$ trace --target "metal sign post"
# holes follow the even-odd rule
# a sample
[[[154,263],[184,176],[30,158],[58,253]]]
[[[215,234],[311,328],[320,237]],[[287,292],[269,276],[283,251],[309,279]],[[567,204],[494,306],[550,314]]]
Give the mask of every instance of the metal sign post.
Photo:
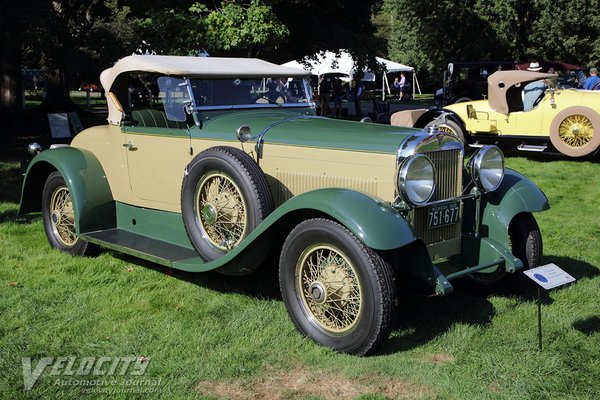
[[[538,315],[538,351],[542,351],[542,324],[541,305],[542,289],[549,290],[575,281],[576,279],[554,264],[549,264],[524,271],[525,275],[538,284],[538,297],[537,301]]]

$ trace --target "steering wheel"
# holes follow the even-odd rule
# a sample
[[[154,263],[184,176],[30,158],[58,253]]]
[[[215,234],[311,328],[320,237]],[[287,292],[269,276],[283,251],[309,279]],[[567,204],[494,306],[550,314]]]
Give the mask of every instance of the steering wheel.
[[[590,89],[593,90],[600,90],[600,81],[599,81]]]

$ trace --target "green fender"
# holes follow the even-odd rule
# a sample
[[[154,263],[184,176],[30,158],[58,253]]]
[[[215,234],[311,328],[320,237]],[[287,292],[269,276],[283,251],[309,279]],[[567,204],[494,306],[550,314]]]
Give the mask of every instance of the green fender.
[[[419,237],[400,213],[383,200],[372,197],[364,193],[348,189],[327,188],[307,192],[294,197],[275,210],[274,214],[278,216],[302,209],[309,209],[319,211],[328,215],[335,219],[351,231],[367,246],[377,250],[389,250],[398,248],[413,242]]]
[[[399,248],[414,242],[419,238],[410,225],[400,213],[383,200],[374,198],[369,195],[349,189],[327,188],[303,193],[292,198],[284,203],[276,209],[246,238],[234,249],[219,259],[199,265],[197,260],[185,260],[174,263],[174,267],[179,269],[196,272],[209,270],[222,267],[240,255],[256,241],[269,229],[296,212],[315,211],[325,214],[336,220],[348,229],[362,241],[366,246],[378,250],[390,250]],[[234,265],[227,273],[238,273],[244,270]]]
[[[506,169],[504,178],[500,187],[495,191],[491,195],[488,199],[483,213],[482,224],[488,228],[488,237],[501,244],[506,248],[510,248],[508,228],[513,218],[518,214],[524,212],[536,212],[548,210],[550,207],[547,197],[532,181],[525,176],[511,169]]]
[[[30,163],[25,174],[22,190],[19,214],[41,211],[41,201],[44,184],[48,176],[55,170],[59,171],[69,189],[73,204],[76,221],[75,221],[77,233],[87,232],[115,227],[116,223],[115,207],[112,194],[102,166],[93,153],[86,150],[70,147],[62,147],[44,151],[35,156]]]

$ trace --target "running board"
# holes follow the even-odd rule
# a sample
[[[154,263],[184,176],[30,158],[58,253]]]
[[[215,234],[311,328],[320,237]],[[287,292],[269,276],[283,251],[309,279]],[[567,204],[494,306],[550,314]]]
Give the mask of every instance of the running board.
[[[130,232],[122,229],[115,228],[106,230],[86,233],[79,236],[83,239],[101,246],[160,264],[165,266],[172,267],[174,263],[192,258],[201,259],[193,249],[184,247],[166,242]]]
[[[522,151],[541,152],[545,151],[547,149],[547,145],[530,145],[522,144],[517,147],[518,150]]]

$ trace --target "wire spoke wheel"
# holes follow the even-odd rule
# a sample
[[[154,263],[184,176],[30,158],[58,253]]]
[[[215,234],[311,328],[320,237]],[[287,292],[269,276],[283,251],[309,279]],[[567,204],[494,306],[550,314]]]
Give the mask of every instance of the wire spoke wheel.
[[[213,172],[204,176],[197,185],[194,201],[198,221],[208,240],[217,248],[223,250],[229,250],[238,245],[245,236],[248,227],[247,218],[247,207],[240,189],[229,176],[221,172]]]
[[[52,194],[50,201],[50,218],[53,232],[57,240],[66,247],[71,247],[75,245],[78,239],[76,232],[73,205],[69,191],[67,187],[63,185],[56,188]]]
[[[362,303],[362,295],[360,283],[355,268],[345,255],[339,250],[331,246],[325,245],[316,245],[306,249],[301,255],[296,266],[296,279],[297,291],[301,296],[304,306],[316,323],[324,329],[335,334],[343,333],[353,328],[359,319]]]
[[[568,146],[574,148],[581,148],[587,145],[592,139],[594,134],[593,123],[585,116],[576,114],[566,117],[559,126],[558,133],[561,140]]]

